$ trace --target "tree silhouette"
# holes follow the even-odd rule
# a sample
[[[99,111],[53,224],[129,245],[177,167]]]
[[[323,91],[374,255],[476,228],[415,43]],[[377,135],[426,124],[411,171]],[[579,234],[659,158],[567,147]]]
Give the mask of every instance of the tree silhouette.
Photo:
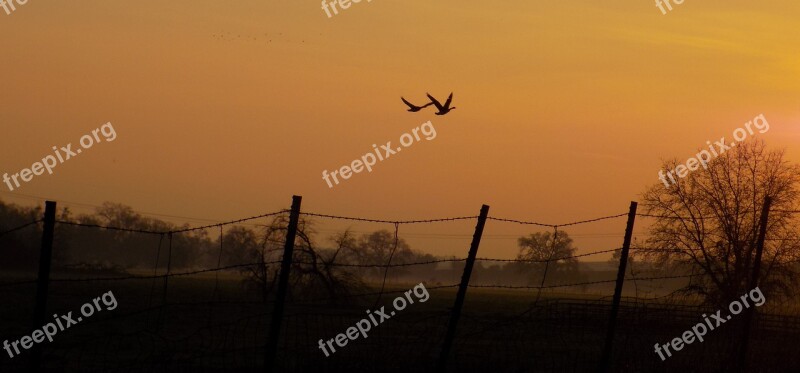
[[[565,279],[578,272],[577,259],[572,257],[577,249],[572,246],[572,241],[567,232],[560,231],[555,234],[548,232],[539,232],[518,238],[518,245],[520,249],[517,259],[531,262],[514,263],[518,270],[530,274],[530,283],[537,283],[546,274],[548,279]]]
[[[363,284],[352,268],[336,266],[344,261],[339,254],[350,240],[350,233],[346,232],[334,239],[338,247],[332,250],[318,249],[314,239],[315,233],[311,221],[301,217],[298,223],[297,234],[295,241],[289,280],[290,295],[296,298],[309,297],[325,298],[338,303],[344,296],[363,289]],[[260,291],[264,300],[274,290],[277,283],[289,220],[288,215],[278,215],[265,229],[263,243],[259,249],[249,251],[248,260],[257,265],[245,267],[240,271],[246,275],[246,283]]]
[[[759,281],[759,287],[776,295],[788,296],[797,293],[797,267],[792,264],[800,257],[797,219],[789,211],[796,205],[798,198],[797,184],[800,179],[800,167],[787,163],[783,150],[768,151],[762,140],[743,141],[707,164],[709,169],[698,168],[668,187],[660,182],[648,188],[643,195],[643,204],[647,213],[660,216],[650,228],[651,236],[646,242],[647,248],[643,253],[650,259],[663,264],[677,264],[702,276],[693,277],[683,292],[702,296],[709,303],[722,305],[748,291],[748,281],[752,273],[758,227],[764,196],[772,197],[772,208],[770,213]],[[673,170],[678,164],[677,159],[663,162],[664,170]]]
[[[397,239],[396,248],[394,234],[386,230],[380,230],[371,233],[367,233],[346,243],[344,255],[350,263],[365,265],[377,265],[373,267],[368,267],[365,271],[366,276],[374,278],[383,278],[386,267],[379,267],[388,263],[391,257],[391,264],[399,264],[411,262],[415,255],[411,250],[409,245],[401,238]],[[407,272],[406,268],[391,268],[389,272],[393,275],[397,276]]]

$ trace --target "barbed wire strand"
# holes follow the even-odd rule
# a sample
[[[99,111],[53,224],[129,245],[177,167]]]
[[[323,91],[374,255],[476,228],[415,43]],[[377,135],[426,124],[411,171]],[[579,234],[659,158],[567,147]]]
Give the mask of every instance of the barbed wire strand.
[[[570,226],[583,224],[605,220],[618,218],[620,217],[627,216],[627,213],[619,214],[584,220],[560,224],[549,224],[531,221],[526,221],[514,219],[502,218],[488,216],[487,219],[504,222],[508,222],[513,223],[524,225],[533,225],[552,228]]]
[[[42,219],[38,219],[38,220],[33,221],[17,227],[1,232],[0,233],[0,237],[1,237],[7,234],[23,229],[32,225],[38,224],[38,223],[43,221]]]
[[[218,271],[222,271],[254,266],[276,264],[282,261],[276,260],[278,261],[246,263],[220,267],[203,269],[181,272],[156,275],[141,276],[137,275],[111,277],[89,278],[61,278],[49,279],[53,282],[77,282],[100,281],[114,281],[133,280],[156,279],[170,277],[177,277],[194,275]],[[302,262],[296,264],[310,264],[308,263]],[[0,284],[1,287],[6,284]],[[36,280],[31,281],[36,283]]]
[[[219,223],[196,227],[170,231],[169,233],[182,233],[192,231],[225,226],[244,222],[263,218],[278,215],[289,212],[291,210],[284,209],[275,212],[254,216],[225,222]]]
[[[100,281],[115,281],[141,279],[156,279],[168,277],[173,277],[193,275],[217,271],[222,271],[251,266],[276,264],[281,262],[280,260],[262,263],[262,262],[240,264],[175,273],[170,273],[158,275],[157,271],[160,254],[157,253],[157,260],[154,266],[154,270],[153,275],[145,276],[136,275],[109,277],[79,278],[53,278],[49,281],[56,282],[77,282]],[[444,263],[465,262],[467,258],[447,258],[433,260],[403,263],[396,263],[392,264],[382,263],[369,264],[355,263],[330,263],[331,267],[379,268],[387,268],[404,267]],[[542,263],[548,260],[505,259],[483,258],[476,258],[476,261],[490,261],[507,262],[530,263]],[[556,261],[617,251],[621,249],[610,249],[565,257],[552,258],[551,261]],[[37,280],[26,280],[24,281],[0,283],[0,287],[33,283]],[[297,261],[293,261],[293,265],[311,265],[311,262]],[[158,248],[158,252],[160,252],[162,240],[159,240]],[[149,304],[152,304],[152,298],[153,292],[151,292]],[[267,252],[280,251],[280,249],[274,249]],[[156,286],[154,281],[152,286]]]
[[[78,282],[139,280],[186,276],[234,269],[254,266],[269,265],[281,263],[280,259],[275,261],[265,262],[246,263],[210,268],[174,273],[157,274],[144,276],[138,275],[107,277],[81,278],[53,278],[49,280],[52,282]],[[337,266],[366,267],[399,267],[415,265],[421,265],[445,262],[465,261],[465,259],[443,259],[439,260],[398,264],[333,264]],[[516,286],[512,288],[520,288],[533,289],[557,287],[565,287],[592,284],[596,282],[581,282],[579,283],[565,284],[550,286]],[[638,280],[653,280],[702,276],[698,274],[692,275],[684,275],[635,278]],[[37,279],[27,280],[14,282],[0,283],[0,287],[16,285],[37,283]],[[312,265],[312,262],[297,261],[293,261],[293,265]],[[616,280],[604,280],[596,283],[613,282]],[[372,292],[364,295],[377,295],[381,292]]]
[[[552,285],[538,286],[512,285],[501,285],[497,284],[487,285],[468,285],[469,287],[482,288],[516,289],[544,289],[568,287],[600,284],[607,283],[612,283],[616,282],[616,278],[612,280],[602,280],[573,283]],[[699,276],[702,275],[674,275],[672,276],[642,277],[636,279],[643,281],[648,281],[668,279],[687,278]]]
[[[207,225],[195,227],[191,227],[173,230],[161,231],[143,229],[127,228],[95,224],[81,223],[62,220],[56,220],[56,223],[67,225],[90,228],[94,228],[146,234],[173,234],[182,233],[230,225],[244,222],[261,218],[273,216],[288,212],[290,210],[282,210],[274,212],[255,216]]]
[[[221,271],[260,265],[267,265],[281,263],[279,261],[248,263],[232,265],[215,268],[211,268],[174,273],[157,275],[157,274],[147,276],[133,275],[126,276],[106,277],[80,278],[51,278],[50,282],[81,282],[104,281],[115,281],[138,280],[154,279],[156,280],[160,278],[171,277],[187,276],[217,271]],[[12,282],[0,283],[0,287],[13,286],[27,284],[34,284],[39,280],[34,279]],[[297,263],[300,264],[307,264],[305,263]]]
[[[289,210],[284,209],[278,211],[249,217],[201,226],[163,231],[107,226],[96,224],[81,223],[61,220],[56,220],[57,223],[82,227],[122,231],[134,233],[153,234],[158,234],[181,233],[236,224],[265,217],[273,216],[288,212]],[[475,219],[478,216],[468,216],[428,219],[406,220],[390,220],[343,216],[306,212],[299,213],[303,215],[325,218],[368,222],[394,224],[407,224],[428,223],[452,221]],[[577,225],[623,217],[628,213],[619,214],[559,224],[551,224],[532,221],[527,221],[489,216],[487,219],[504,222],[508,222],[526,225],[534,225],[551,228]],[[636,216],[673,219],[683,219],[690,220],[691,218],[676,216],[667,216],[640,213]],[[36,221],[40,223],[41,219]],[[704,219],[708,218],[698,217]]]
[[[371,264],[349,263],[331,263],[327,265],[334,267],[352,267],[363,268],[404,267],[419,265],[424,265],[441,263],[450,262],[462,262],[466,261],[466,258],[452,258],[448,259],[441,259],[406,263],[384,264],[386,263],[378,264]],[[293,263],[302,264],[312,264],[301,262],[293,261]]]
[[[350,217],[316,213],[302,212],[299,214],[310,216],[333,219],[358,221],[378,223],[397,224],[407,224],[428,223],[452,221],[475,219],[478,217],[476,216],[455,217],[432,219],[410,220],[388,220],[374,219],[355,217]]]
[[[111,226],[104,226],[96,224],[81,223],[61,220],[54,221],[58,224],[89,228],[93,228],[125,232],[158,235],[165,234],[169,231],[159,231],[140,229],[126,228]]]
[[[557,261],[595,255],[618,251],[622,249],[617,248],[615,249],[610,249],[598,251],[555,258],[547,259],[507,259],[485,258],[476,258],[477,261],[509,262],[528,263],[543,263],[551,261]]]

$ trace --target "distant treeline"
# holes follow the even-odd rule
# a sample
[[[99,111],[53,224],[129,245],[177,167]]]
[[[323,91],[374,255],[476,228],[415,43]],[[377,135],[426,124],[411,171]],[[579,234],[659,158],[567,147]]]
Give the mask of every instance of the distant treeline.
[[[284,238],[286,216],[277,216],[270,224],[255,227],[225,226],[221,239],[216,229],[190,231],[171,235],[171,243],[168,235],[135,233],[63,224],[58,224],[55,232],[53,267],[57,269],[124,272],[133,269],[155,268],[188,269],[230,267],[247,264],[260,264],[260,267],[244,267],[237,269],[268,288],[275,266],[269,263],[280,259]],[[319,237],[310,220],[302,220],[294,260],[300,263],[299,271],[311,278],[318,277],[327,287],[338,282],[379,282],[385,274],[390,281],[419,280],[447,284],[456,283],[460,280],[464,262],[451,257],[443,257],[415,251],[400,237],[395,243],[394,233],[384,230],[358,235],[345,231],[326,237]],[[474,269],[471,284],[501,283],[511,285],[539,285],[543,274],[547,270],[547,283],[576,283],[586,279],[576,258],[572,258],[576,249],[566,232],[560,232],[554,238],[549,231],[518,238],[518,262],[479,262]],[[131,207],[107,201],[92,214],[74,214],[67,208],[57,210],[57,220],[82,224],[117,227],[147,231],[164,232],[188,228],[136,213]],[[34,271],[37,267],[43,225],[38,224],[0,237],[0,268],[8,270]],[[42,215],[42,207],[26,207],[0,202],[0,232],[40,219]],[[388,263],[391,256],[391,264],[428,263],[391,268],[387,274],[381,266]],[[320,246],[319,239],[327,243]]]

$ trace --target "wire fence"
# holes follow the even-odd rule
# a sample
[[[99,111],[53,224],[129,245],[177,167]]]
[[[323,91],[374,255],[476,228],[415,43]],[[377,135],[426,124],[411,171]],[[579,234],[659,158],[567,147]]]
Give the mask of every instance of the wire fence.
[[[302,218],[385,224],[394,228],[388,257],[372,263],[338,261],[304,244],[302,234],[297,239],[290,269],[298,275],[289,281],[290,294],[277,346],[280,352],[275,371],[374,371],[431,370],[446,340],[448,321],[457,311],[452,306],[458,287],[472,289],[465,304],[447,369],[454,371],[493,369],[497,371],[580,371],[596,369],[612,303],[607,300],[614,292],[616,269],[592,274],[605,277],[576,279],[562,276],[560,263],[621,253],[621,247],[574,254],[532,259],[475,257],[397,260],[401,226],[479,220],[479,215],[415,220],[389,220],[300,212]],[[226,250],[223,229],[256,220],[264,220],[264,228],[274,226],[274,219],[288,216],[290,209],[201,226],[158,230],[54,220],[56,234],[67,227],[154,237],[149,251],[154,254],[152,270],[134,269],[98,276],[94,271],[61,271],[49,280],[48,313],[76,312],[80,305],[112,290],[118,305],[87,319],[43,347],[43,368],[85,371],[208,371],[251,369],[264,366],[277,277],[286,242],[265,234],[261,241],[257,260],[222,265]],[[703,274],[640,273],[631,265],[621,278],[636,289],[619,304],[620,327],[615,334],[614,362],[617,369],[659,371],[663,367],[652,352],[641,347],[668,340],[697,322],[709,306],[681,304],[680,288]],[[30,324],[29,316],[35,306],[30,301],[40,278],[19,278],[17,274],[4,276],[0,291],[13,307],[3,306],[2,337],[15,339],[43,326]],[[391,315],[392,321],[373,326],[368,338],[357,339],[329,356],[319,346],[354,326],[370,312],[394,305],[390,297],[412,299],[416,280],[423,284],[428,298]],[[175,268],[177,236],[212,231],[220,237],[215,266],[204,268]],[[751,340],[767,343],[774,350],[753,359],[757,361],[785,353],[780,343],[800,335],[800,317],[759,314]],[[675,365],[689,364],[690,357],[707,355],[712,364],[718,364],[733,347],[734,328],[730,328],[695,352],[673,360]],[[487,216],[492,222],[553,229],[557,236],[559,228],[610,221],[630,215],[625,213],[555,224]],[[491,281],[491,264],[529,268],[525,285]],[[453,282],[428,281],[388,275],[412,268],[446,268]],[[27,362],[24,354],[0,361],[3,371],[23,370]],[[28,229],[42,230],[39,219],[0,232],[0,239]],[[477,266],[475,272],[481,278],[465,282],[461,272],[469,261],[490,264]],[[645,253],[683,250],[632,246],[629,251]],[[355,277],[374,279],[349,287],[334,283]],[[637,217],[674,218],[642,214]],[[760,343],[753,350],[763,352]]]

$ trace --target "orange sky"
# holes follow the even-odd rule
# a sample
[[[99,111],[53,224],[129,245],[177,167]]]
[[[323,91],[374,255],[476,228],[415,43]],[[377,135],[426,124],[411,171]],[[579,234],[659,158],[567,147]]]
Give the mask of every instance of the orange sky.
[[[219,220],[243,217],[288,207],[292,194],[302,195],[305,211],[394,219],[476,215],[482,203],[491,205],[490,215],[557,223],[625,212],[646,185],[656,183],[661,158],[688,158],[708,140],[715,141],[762,112],[772,127],[762,136],[772,147],[787,147],[790,161],[800,160],[794,146],[800,138],[800,34],[796,29],[800,6],[796,1],[685,2],[664,16],[651,1],[514,1],[494,2],[365,0],[329,19],[316,1],[175,1],[150,3],[110,1],[59,2],[30,0],[8,16],[0,9],[0,103],[0,172],[16,173],[51,153],[51,146],[70,143],[110,120],[118,139],[96,146],[10,193],[3,185],[0,199],[20,203],[38,203],[25,195],[95,205],[111,199],[142,211]],[[372,143],[396,142],[401,134],[430,120],[438,131],[436,139],[419,143],[330,189],[321,178],[321,171],[337,169],[371,150]],[[578,246],[586,250],[618,247],[625,219],[609,225],[573,229]],[[453,90],[458,109],[441,118],[429,110],[408,114],[398,96],[422,103],[426,91],[443,98]],[[427,242],[425,250],[441,254],[460,254],[474,224],[427,232],[464,234],[457,246]],[[495,223],[486,233],[510,235],[485,256],[507,257],[515,253],[514,238],[530,229],[505,230]]]

